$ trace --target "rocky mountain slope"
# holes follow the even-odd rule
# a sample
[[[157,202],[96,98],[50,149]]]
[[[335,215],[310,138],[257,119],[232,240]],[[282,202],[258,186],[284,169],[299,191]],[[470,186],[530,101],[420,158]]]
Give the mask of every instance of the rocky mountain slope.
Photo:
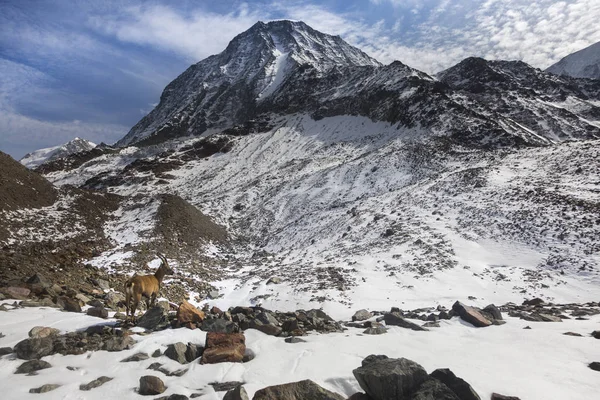
[[[322,34],[299,22],[280,21],[258,24],[235,38],[224,52],[193,65],[165,89],[160,104],[114,147],[106,147],[56,161],[38,169],[55,185],[118,195],[125,199],[102,227],[113,247],[83,261],[128,272],[137,253],[164,245],[190,279],[209,279],[231,303],[247,302],[285,309],[315,303],[329,308],[344,307],[368,299],[384,309],[392,298],[420,305],[453,298],[457,287],[484,301],[506,302],[534,294],[569,301],[594,296],[598,281],[598,252],[600,192],[598,157],[600,142],[600,83],[595,80],[556,77],[520,62],[488,61],[472,57],[433,77],[398,62],[383,66],[338,38]],[[282,283],[275,287],[265,283],[274,276]]]
[[[546,71],[554,74],[580,78],[600,79],[600,42],[599,42],[569,55],[563,58],[558,62],[549,67]]]
[[[34,168],[51,161],[67,157],[73,154],[90,151],[97,145],[90,141],[78,137],[62,145],[52,147],[43,149],[37,150],[24,156],[20,161],[24,165],[29,168]]]

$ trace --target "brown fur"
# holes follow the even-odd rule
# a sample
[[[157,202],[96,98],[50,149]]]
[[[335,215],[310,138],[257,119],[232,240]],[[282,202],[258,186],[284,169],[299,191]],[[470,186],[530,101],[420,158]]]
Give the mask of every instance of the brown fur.
[[[160,286],[165,275],[172,275],[173,271],[169,266],[166,259],[163,255],[159,254],[158,255],[162,262],[154,275],[133,276],[125,283],[126,305],[126,316],[128,319],[131,310],[131,317],[132,321],[135,321],[135,313],[143,295],[147,300],[147,304],[148,308],[154,305],[160,289]]]

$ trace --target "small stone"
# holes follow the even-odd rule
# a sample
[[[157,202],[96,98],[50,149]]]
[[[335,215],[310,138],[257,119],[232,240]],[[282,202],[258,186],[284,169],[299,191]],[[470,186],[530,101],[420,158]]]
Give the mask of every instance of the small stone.
[[[268,285],[271,284],[280,284],[282,281],[282,279],[278,277],[271,277],[267,282],[266,284]]]
[[[367,320],[373,316],[373,314],[367,310],[366,309],[362,309],[355,312],[355,313],[352,317],[352,321],[363,321]]]
[[[491,400],[520,400],[520,398],[512,396],[507,396],[495,393],[492,393],[491,398]]]
[[[380,327],[373,327],[367,328],[364,332],[363,330],[363,334],[374,335],[378,335],[387,333],[387,328],[383,326],[378,326]]]
[[[139,395],[155,395],[163,393],[166,389],[163,381],[159,378],[155,376],[142,376],[139,381]]]
[[[304,343],[307,341],[299,337],[294,336],[292,337],[288,337],[283,340],[287,343]]]
[[[249,397],[246,391],[242,385],[240,385],[236,387],[235,388],[228,391],[223,398],[223,400],[249,400]]]
[[[47,337],[57,336],[60,332],[60,330],[53,328],[40,326],[36,326],[30,330],[28,334],[30,338],[39,339]]]
[[[564,335],[577,337],[581,337],[584,336],[578,333],[572,332],[566,332],[562,334]]]
[[[28,374],[33,372],[51,367],[51,364],[45,361],[41,360],[31,360],[25,362],[19,366],[15,372],[15,374]]]
[[[421,326],[423,326],[425,328],[439,328],[440,326],[439,322],[435,322],[429,321],[431,322],[427,322]]]
[[[79,388],[83,391],[88,391],[94,388],[96,388],[102,385],[107,382],[108,382],[114,379],[106,376],[102,376],[92,381],[87,384],[81,384]]]
[[[227,391],[232,390],[244,384],[244,382],[234,381],[230,381],[228,382],[215,382],[208,384],[217,392]]]
[[[37,388],[33,388],[29,390],[29,393],[45,393],[56,389],[62,385],[54,384],[46,384],[42,386]]]
[[[250,348],[246,348],[244,354],[244,358],[243,356],[242,362],[245,363],[253,360],[256,356],[255,352],[251,349]]]
[[[600,339],[600,331],[594,331],[591,333],[592,337],[594,337],[596,339]]]
[[[600,362],[592,362],[587,366],[591,369],[596,371],[600,371]]]
[[[136,362],[148,359],[149,357],[147,353],[139,352],[120,361],[123,362]]]
[[[86,312],[86,314],[91,316],[105,319],[108,318],[108,311],[103,307],[90,307]]]
[[[155,358],[159,357],[163,354],[162,353],[160,349],[156,349],[152,354],[152,357]]]

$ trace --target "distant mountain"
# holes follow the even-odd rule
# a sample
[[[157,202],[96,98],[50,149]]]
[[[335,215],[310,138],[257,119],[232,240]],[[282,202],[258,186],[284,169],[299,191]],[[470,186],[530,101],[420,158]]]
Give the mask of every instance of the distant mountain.
[[[597,43],[569,55],[565,57],[555,64],[546,69],[546,72],[548,72],[559,75],[565,75],[578,78],[583,78],[600,79],[600,42]]]
[[[96,144],[90,141],[76,137],[76,138],[62,145],[37,150],[26,155],[20,160],[20,163],[31,169],[35,168],[50,161],[52,161],[72,155],[77,153],[89,151],[97,146]]]

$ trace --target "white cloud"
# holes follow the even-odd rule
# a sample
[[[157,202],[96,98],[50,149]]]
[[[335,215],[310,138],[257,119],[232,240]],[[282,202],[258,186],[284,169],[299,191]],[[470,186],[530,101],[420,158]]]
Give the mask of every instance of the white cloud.
[[[104,33],[114,35],[121,41],[143,45],[155,46],[163,50],[171,51],[185,57],[191,62],[196,62],[210,55],[221,52],[232,38],[248,28],[260,19],[259,12],[249,10],[247,5],[243,4],[234,12],[224,15],[198,10],[185,15],[168,6],[155,5],[128,7],[118,14],[97,16],[89,18],[89,24],[94,28]]]

